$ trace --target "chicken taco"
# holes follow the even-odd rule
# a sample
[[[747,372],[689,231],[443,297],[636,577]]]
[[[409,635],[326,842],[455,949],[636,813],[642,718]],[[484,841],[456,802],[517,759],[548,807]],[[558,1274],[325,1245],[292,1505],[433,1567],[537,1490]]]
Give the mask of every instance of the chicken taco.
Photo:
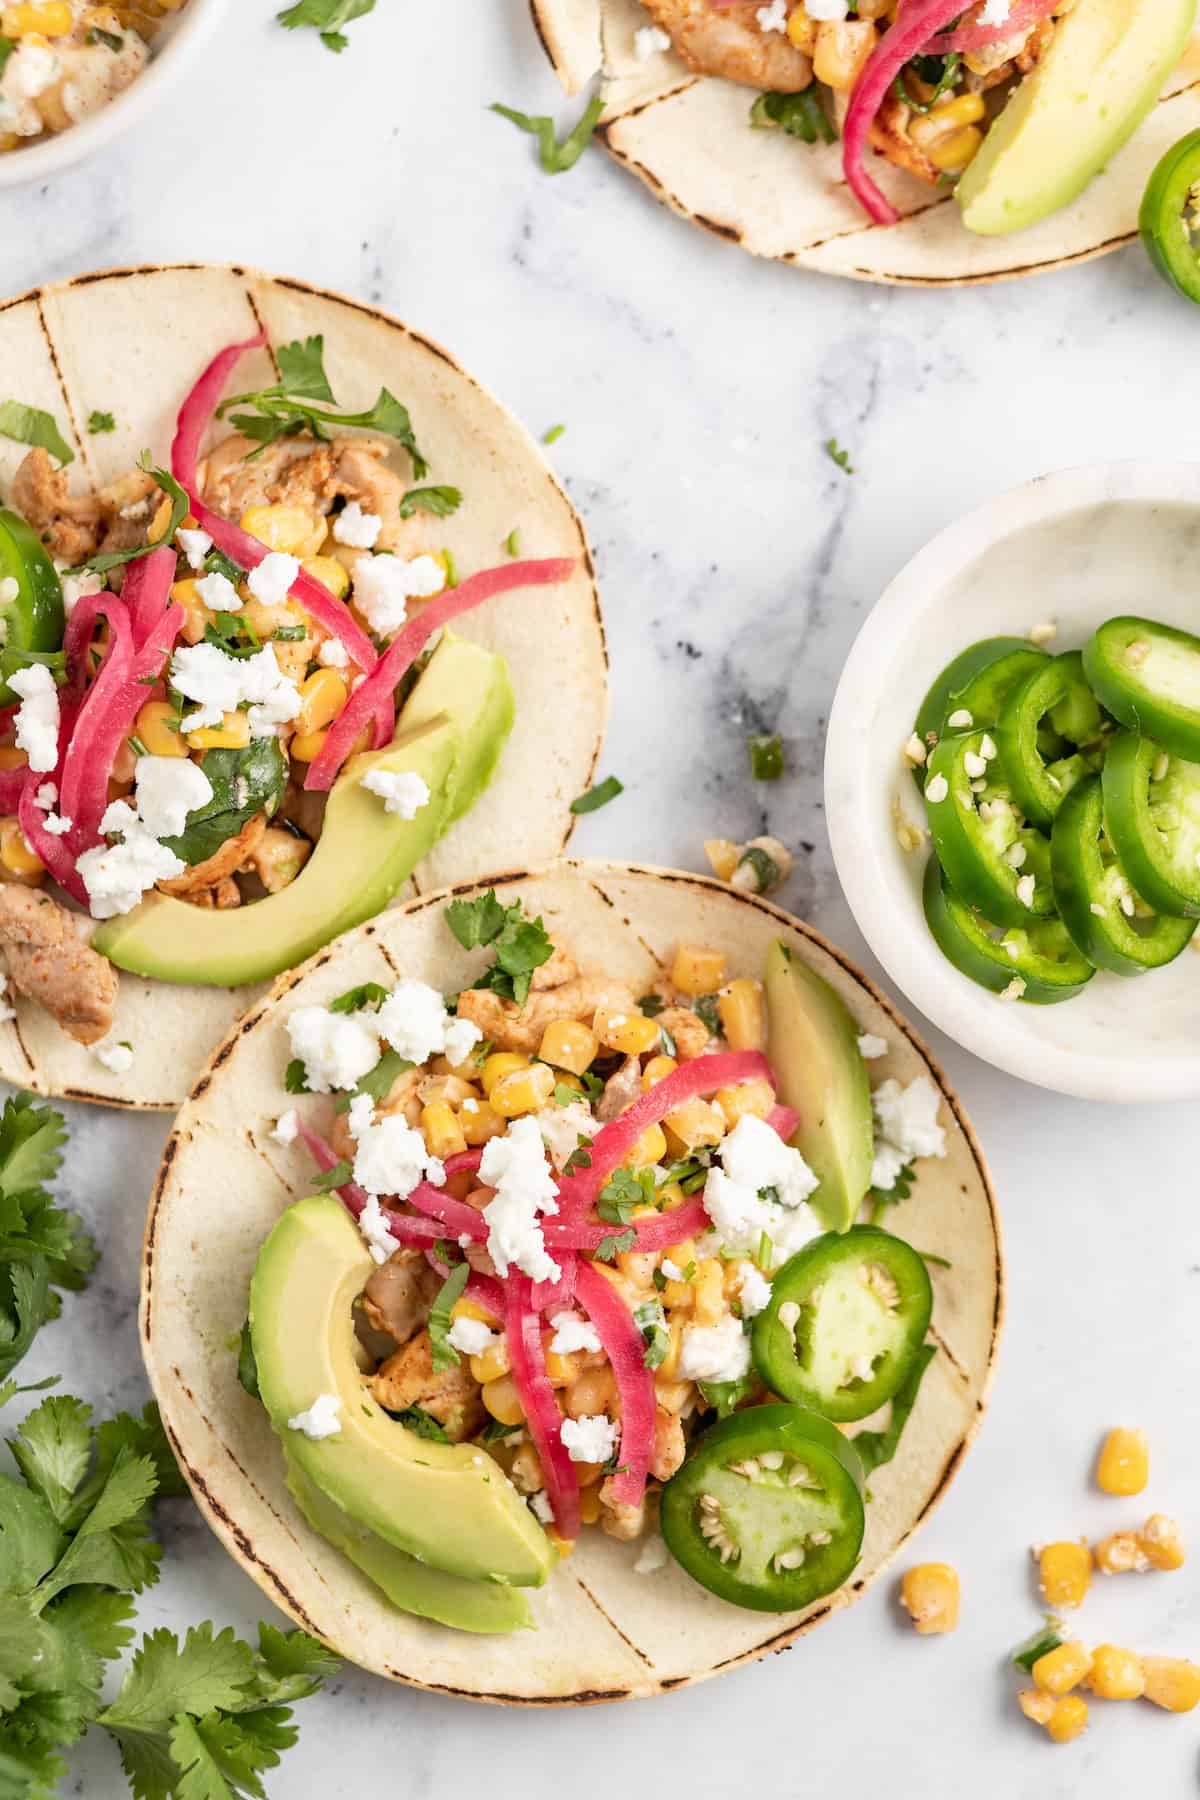
[[[1003,1298],[999,1240],[988,1178],[959,1107],[910,1029],[842,956],[774,907],[705,879],[619,865],[576,863],[424,897],[363,926],[277,984],[215,1056],[178,1118],[147,1219],[141,1307],[143,1350],[169,1438],[216,1533],[275,1601],[354,1662],[394,1678],[487,1700],[560,1701],[645,1695],[701,1678],[784,1643],[851,1601],[877,1575],[940,1495],[976,1430],[987,1396]]]
[[[540,35],[569,92],[600,74],[605,105],[598,131],[607,148],[677,211],[755,253],[851,277],[936,284],[1015,275],[1097,254],[1135,236],[1140,193],[1159,155],[1200,117],[1200,47],[1192,36],[1196,0],[976,0],[767,0],[531,0]]]
[[[604,641],[586,543],[578,518],[528,435],[437,346],[377,312],[264,275],[198,268],[131,271],[46,290],[0,310],[0,347],[12,394],[0,401],[0,951],[8,981],[0,1016],[0,1074],[38,1092],[141,1106],[175,1106],[256,988],[403,894],[561,849],[593,769],[606,708]]]

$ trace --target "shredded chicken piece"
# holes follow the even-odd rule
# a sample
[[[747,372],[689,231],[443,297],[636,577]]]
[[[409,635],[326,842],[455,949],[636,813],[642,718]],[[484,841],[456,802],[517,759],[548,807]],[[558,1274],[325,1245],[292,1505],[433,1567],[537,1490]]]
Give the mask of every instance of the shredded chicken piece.
[[[707,1027],[697,1014],[689,1008],[681,1006],[670,1006],[655,1017],[655,1022],[667,1032],[675,1043],[677,1056],[680,1061],[694,1060],[708,1051],[713,1042]]]
[[[242,903],[242,895],[234,876],[229,875],[223,877],[213,886],[188,894],[186,898],[190,904],[205,909],[227,910],[239,907]]]
[[[306,839],[278,826],[268,826],[258,844],[247,859],[249,868],[255,873],[268,893],[279,892],[295,879],[312,853],[313,845]]]
[[[118,979],[111,963],[88,946],[77,933],[71,914],[47,895],[14,885],[0,887],[0,941],[6,956],[9,975],[14,986],[46,1010],[69,1035],[87,1046],[101,1040],[112,1027]]]
[[[654,1479],[664,1482],[670,1479],[684,1462],[686,1451],[686,1444],[682,1421],[679,1415],[658,1406],[656,1410],[654,1444],[648,1471]]]
[[[200,471],[205,498],[214,509],[235,520],[250,507],[283,504],[299,504],[320,517],[328,515],[337,499],[358,500],[364,512],[378,515],[382,522],[375,548],[411,556],[422,550],[424,533],[421,513],[402,520],[399,507],[408,485],[386,462],[393,448],[385,440],[368,437],[337,437],[314,448],[310,439],[284,439],[262,449],[250,440],[236,434],[222,441],[209,455]]]
[[[614,1119],[638,1098],[642,1092],[641,1079],[641,1062],[638,1056],[629,1056],[606,1082],[601,1096],[595,1108],[595,1117],[605,1124]]]
[[[601,1528],[610,1536],[620,1541],[631,1541],[644,1534],[648,1521],[648,1511],[645,1499],[635,1506],[615,1501],[612,1492],[613,1477],[609,1476],[602,1483],[599,1496],[601,1512],[600,1520]]]
[[[656,25],[670,35],[674,51],[694,73],[719,77],[756,88],[789,93],[804,91],[812,81],[812,60],[792,43],[784,31],[763,31],[757,16],[763,0],[714,9],[706,0],[644,0],[646,9]]]
[[[402,1412],[412,1406],[420,1407],[440,1423],[452,1442],[460,1442],[473,1435],[484,1422],[485,1415],[480,1388],[464,1366],[434,1372],[428,1329],[423,1329],[384,1363],[368,1383],[377,1402],[389,1412]]]
[[[910,140],[908,126],[914,114],[893,92],[889,92],[870,127],[869,143],[890,162],[930,185],[937,186],[941,173],[922,149]]]
[[[603,977],[583,975],[544,991],[531,993],[523,1009],[487,990],[465,989],[459,996],[458,1016],[472,1020],[497,1049],[533,1053],[538,1050],[546,1026],[554,1020],[572,1019],[590,1022],[598,1006],[617,1012],[633,1012],[637,1006],[630,989],[622,982]]]
[[[25,456],[14,477],[11,504],[41,536],[57,561],[77,566],[102,549],[106,551],[133,548],[145,542],[159,490],[150,475],[137,469],[97,492],[71,495],[65,470],[57,467],[43,448],[33,448]]]
[[[225,841],[213,855],[188,868],[184,874],[156,884],[162,892],[203,905],[212,904],[198,898],[204,890],[216,888],[227,878],[249,865],[266,832],[266,814],[261,812],[254,815],[236,834]]]
[[[372,1327],[392,1340],[397,1347],[402,1347],[427,1324],[429,1313],[440,1286],[439,1277],[420,1250],[402,1246],[384,1263],[375,1269],[365,1285],[361,1309]]]
[[[531,979],[531,991],[542,992],[559,987],[578,976],[579,967],[564,944],[552,934],[549,934],[553,949],[550,958],[533,972]]]

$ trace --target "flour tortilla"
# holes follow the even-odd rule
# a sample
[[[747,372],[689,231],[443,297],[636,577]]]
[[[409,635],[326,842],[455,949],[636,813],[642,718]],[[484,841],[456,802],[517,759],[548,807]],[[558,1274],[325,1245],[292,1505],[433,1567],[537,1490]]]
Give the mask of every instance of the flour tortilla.
[[[196,1500],[227,1549],[276,1604],[350,1660],[394,1680],[476,1699],[520,1703],[566,1703],[646,1696],[704,1679],[784,1645],[853,1601],[893,1558],[939,1499],[978,1429],[989,1390],[1003,1304],[1003,1269],[994,1197],[971,1127],[929,1053],[883,995],[834,947],[777,908],[704,878],[624,864],[575,862],[502,879],[496,886],[505,905],[517,900],[577,949],[586,966],[618,975],[643,992],[682,938],[724,951],[731,975],[760,975],[770,943],[779,938],[837,989],[863,1030],[886,1038],[889,1055],[871,1066],[872,1080],[928,1075],[942,1092],[947,1156],[921,1163],[912,1197],[887,1215],[896,1229],[953,1266],[932,1268],[937,1346],[895,1461],[873,1473],[863,1560],[845,1588],[801,1614],[763,1615],[731,1607],[699,1588],[671,1562],[650,1575],[634,1569],[641,1549],[589,1529],[543,1590],[529,1593],[538,1628],[509,1638],[471,1637],[399,1613],[343,1557],[303,1523],[285,1488],[282,1450],[261,1409],[237,1384],[235,1349],[256,1254],[284,1206],[308,1190],[312,1168],[299,1145],[285,1149],[270,1137],[277,1116],[296,1102],[282,1086],[289,1050],[283,1021],[299,1004],[325,1003],[354,984],[408,974],[453,992],[482,967],[481,954],[461,951],[443,920],[447,892],[425,897],[359,928],[278,982],[220,1048],[184,1106],[166,1150],[146,1223],[140,1314],[143,1352],[167,1431]],[[322,1102],[300,1101],[319,1118]]]
[[[976,236],[963,229],[955,199],[870,156],[871,172],[904,218],[892,228],[871,224],[843,182],[840,144],[810,147],[777,131],[750,129],[748,117],[755,89],[693,74],[669,51],[639,62],[634,52],[634,32],[652,21],[639,0],[531,0],[535,26],[568,94],[578,92],[602,69],[605,104],[597,139],[674,211],[754,254],[852,279],[927,286],[958,285],[1020,276],[1088,259],[1125,244],[1137,234],[1137,212],[1147,179],[1159,158],[1179,137],[1200,126],[1200,29],[1194,37],[1155,109],[1104,171],[1075,202],[1029,230],[999,239]]]
[[[373,307],[296,282],[240,268],[146,267],[86,276],[0,304],[0,365],[8,371],[6,393],[53,413],[77,454],[71,472],[79,486],[104,483],[130,468],[144,449],[166,462],[179,403],[215,350],[264,326],[273,345],[323,332],[327,370],[338,402],[350,411],[369,406],[383,384],[408,405],[434,480],[458,485],[465,499],[457,515],[431,522],[431,542],[448,546],[464,574],[503,561],[508,533],[519,529],[522,556],[575,556],[579,571],[563,586],[513,593],[465,617],[454,629],[506,657],[516,699],[516,721],[489,789],[419,867],[403,898],[425,889],[556,856],[573,829],[569,803],[590,786],[607,712],[605,643],[590,552],[581,522],[537,446],[508,412],[437,344]],[[0,1076],[40,1094],[133,1108],[173,1109],[184,1099],[212,1050],[261,989],[173,986],[120,972],[116,1021],[107,1043],[130,1042],[135,1059],[128,1073],[112,1074],[38,1007],[18,998],[16,1021],[0,1025]],[[0,437],[0,496],[6,499],[25,448]],[[275,378],[261,351],[238,366],[239,389]],[[115,433],[89,437],[85,423],[94,408],[115,415]]]

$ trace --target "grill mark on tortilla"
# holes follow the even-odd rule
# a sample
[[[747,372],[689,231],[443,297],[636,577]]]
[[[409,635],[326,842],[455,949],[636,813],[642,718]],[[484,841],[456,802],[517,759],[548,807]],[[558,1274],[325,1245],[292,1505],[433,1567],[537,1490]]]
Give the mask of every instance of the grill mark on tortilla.
[[[37,1067],[30,1055],[21,1032],[19,1013],[19,1009],[15,1017],[10,1021],[19,1049],[25,1061],[26,1067],[32,1079],[30,1086],[37,1079]]]
[[[585,1596],[595,1609],[620,1639],[645,1666],[653,1672],[655,1666],[652,1660],[617,1623],[602,1603],[575,1571],[570,1571],[574,1584]]]
[[[48,324],[43,303],[46,290],[38,289],[35,300],[36,316],[70,428],[84,470],[93,489],[100,484],[91,463],[88,435],[81,430],[63,374],[57,347]]]
[[[928,1330],[930,1335],[935,1339],[939,1349],[944,1355],[962,1382],[969,1387],[972,1379],[969,1371],[965,1369],[935,1324],[931,1321]]]
[[[622,924],[651,959],[660,978],[665,977],[666,969],[663,960],[656,949],[648,943],[628,916],[622,915]],[[593,892],[613,910],[617,910],[617,903],[603,888],[599,883],[593,880],[589,884]]]

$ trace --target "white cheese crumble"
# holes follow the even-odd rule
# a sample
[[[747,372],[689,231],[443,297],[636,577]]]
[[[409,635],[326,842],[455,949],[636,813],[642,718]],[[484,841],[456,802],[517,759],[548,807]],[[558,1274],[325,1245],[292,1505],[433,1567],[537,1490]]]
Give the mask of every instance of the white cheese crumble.
[[[373,631],[385,636],[393,634],[406,620],[408,599],[427,598],[441,591],[445,584],[445,569],[439,560],[427,553],[409,561],[386,553],[361,558],[355,566],[353,595],[355,605]]]
[[[512,1264],[536,1281],[555,1281],[562,1272],[546,1249],[539,1216],[558,1212],[556,1187],[536,1119],[530,1115],[514,1120],[507,1135],[490,1139],[485,1146],[479,1172],[481,1182],[496,1189],[495,1196],[482,1212],[489,1229],[487,1247],[498,1274],[504,1278]]]
[[[181,721],[184,732],[220,725],[223,715],[246,704],[253,737],[272,736],[277,725],[294,719],[302,705],[296,684],[279,669],[273,644],[269,643],[248,658],[232,658],[216,645],[203,643],[179,648],[172,656],[170,671],[171,684],[199,708]]]
[[[499,1334],[491,1330],[484,1321],[469,1317],[460,1317],[454,1320],[447,1334],[447,1341],[457,1351],[471,1357],[482,1355],[499,1342]]]
[[[769,4],[757,8],[755,16],[760,30],[765,34],[775,32],[782,33],[786,31],[788,19],[788,7],[787,0],[770,0]]]
[[[178,835],[183,832],[189,815],[207,804],[213,797],[212,785],[201,766],[187,758],[146,754],[138,757],[135,776],[137,814],[140,822],[151,835],[158,838]]]
[[[203,568],[205,560],[213,545],[213,541],[210,535],[203,530],[180,527],[176,533],[176,542],[182,550],[191,569],[198,572]]]
[[[50,812],[46,814],[43,822],[44,828],[49,834],[57,836],[65,836],[70,832],[73,826],[73,820]]]
[[[103,591],[104,579],[98,574],[88,571],[80,575],[71,575],[60,571],[65,614],[69,618],[78,602],[83,598]]]
[[[704,1191],[704,1204],[719,1243],[732,1250],[757,1254],[764,1233],[771,1241],[773,1268],[821,1232],[822,1228],[806,1202],[819,1183],[799,1152],[789,1147],[765,1121],[746,1114],[724,1140],[718,1152],[722,1166],[711,1168]]]
[[[161,880],[174,878],[184,872],[185,862],[152,834],[125,800],[111,803],[100,820],[100,830],[107,838],[120,837],[123,841],[89,849],[77,858],[76,868],[88,894],[90,915],[99,921],[129,912],[138,904],[143,894]]]
[[[858,1036],[857,1041],[859,1051],[864,1060],[874,1060],[884,1057],[888,1052],[888,1041],[882,1037],[874,1034],[865,1033]]]
[[[368,1021],[358,1014],[336,1014],[317,1004],[298,1008],[287,1018],[286,1026],[293,1055],[303,1063],[306,1084],[310,1091],[318,1093],[352,1089],[380,1060],[379,1037]]]
[[[743,1320],[752,1319],[764,1310],[769,1303],[771,1292],[771,1283],[754,1263],[746,1262],[742,1267],[737,1278],[736,1289]]]
[[[311,1440],[320,1440],[341,1434],[341,1424],[339,1416],[342,1404],[338,1395],[324,1393],[317,1396],[308,1409],[288,1419],[287,1423],[290,1430],[301,1432]]]
[[[806,10],[810,19],[821,22],[836,22],[848,18],[849,10],[848,0],[806,0]]]
[[[295,1142],[299,1129],[299,1122],[297,1110],[293,1107],[280,1115],[271,1131],[270,1135],[273,1140],[285,1146]]]
[[[540,1490],[532,1495],[529,1500],[529,1504],[538,1520],[544,1525],[552,1525],[554,1517],[553,1509],[546,1493]]]
[[[668,1559],[665,1543],[660,1534],[655,1533],[645,1541],[634,1564],[634,1571],[641,1575],[653,1574],[665,1566]]]
[[[286,600],[300,572],[300,560],[287,552],[272,551],[247,575],[247,584],[252,596],[268,607],[281,606]]]
[[[57,765],[60,716],[58,693],[51,670],[41,664],[33,664],[26,668],[17,670],[9,677],[9,687],[22,699],[15,718],[16,746],[27,753],[29,767],[36,773],[53,769]]]
[[[195,583],[196,593],[209,610],[215,612],[236,612],[241,609],[242,601],[237,589],[227,576],[219,572],[212,572]]]
[[[378,515],[364,512],[360,502],[354,499],[334,518],[332,535],[336,542],[354,548],[370,550],[374,548],[382,528],[382,518]]]
[[[550,1322],[554,1332],[549,1348],[555,1353],[566,1356],[580,1351],[599,1352],[602,1348],[601,1340],[593,1325],[581,1315],[567,1309],[552,1315]]]
[[[375,1025],[379,1034],[402,1057],[415,1064],[422,1064],[437,1054],[443,1054],[455,1065],[462,1063],[482,1037],[480,1029],[473,1022],[448,1015],[442,995],[430,985],[405,977],[396,986],[375,1015]]]
[[[985,0],[985,4],[978,15],[977,23],[984,27],[998,27],[1007,23],[1011,14],[1011,0]]]
[[[678,1366],[679,1379],[712,1382],[730,1382],[744,1379],[750,1368],[750,1343],[738,1320],[730,1315],[713,1327],[686,1326],[682,1334]]]
[[[119,1075],[127,1072],[132,1066],[134,1059],[132,1047],[126,1043],[121,1042],[109,1045],[98,1045],[94,1047],[93,1053],[100,1064],[113,1074]]]
[[[660,1265],[663,1275],[669,1280],[681,1282],[685,1279],[684,1273],[677,1263],[668,1258],[664,1257]]]
[[[883,1190],[892,1188],[902,1168],[911,1160],[922,1157],[942,1157],[946,1154],[944,1129],[936,1122],[941,1098],[928,1077],[921,1074],[905,1088],[895,1079],[886,1080],[871,1092],[876,1124],[875,1158],[870,1180],[873,1187]]]
[[[443,1162],[429,1154],[422,1134],[408,1125],[402,1114],[375,1115],[373,1098],[367,1094],[358,1094],[351,1102],[348,1114],[349,1131],[357,1146],[353,1167],[355,1181],[370,1195],[393,1195],[404,1200],[425,1177],[439,1187],[446,1180]]]
[[[603,1464],[614,1454],[619,1436],[617,1424],[603,1415],[585,1415],[576,1419],[564,1418],[561,1429],[562,1442],[573,1462],[592,1464]]]
[[[361,777],[360,786],[383,800],[385,813],[399,816],[402,820],[411,821],[422,808],[427,805],[431,797],[429,786],[420,775],[412,771],[393,772],[381,769],[370,769]]]
[[[670,50],[671,40],[667,32],[656,26],[645,26],[634,31],[634,55],[639,62],[645,62],[655,55]]]
[[[336,669],[345,668],[349,662],[349,652],[339,638],[331,636],[325,639],[318,648],[317,659],[322,665]]]
[[[599,1129],[599,1124],[583,1101],[577,1101],[562,1107],[556,1105],[548,1106],[534,1115],[551,1159],[555,1167],[561,1170],[578,1146],[581,1137],[590,1140]]]
[[[367,1244],[374,1262],[379,1265],[386,1263],[400,1246],[399,1240],[393,1236],[376,1195],[370,1194],[357,1222],[360,1233]]]

